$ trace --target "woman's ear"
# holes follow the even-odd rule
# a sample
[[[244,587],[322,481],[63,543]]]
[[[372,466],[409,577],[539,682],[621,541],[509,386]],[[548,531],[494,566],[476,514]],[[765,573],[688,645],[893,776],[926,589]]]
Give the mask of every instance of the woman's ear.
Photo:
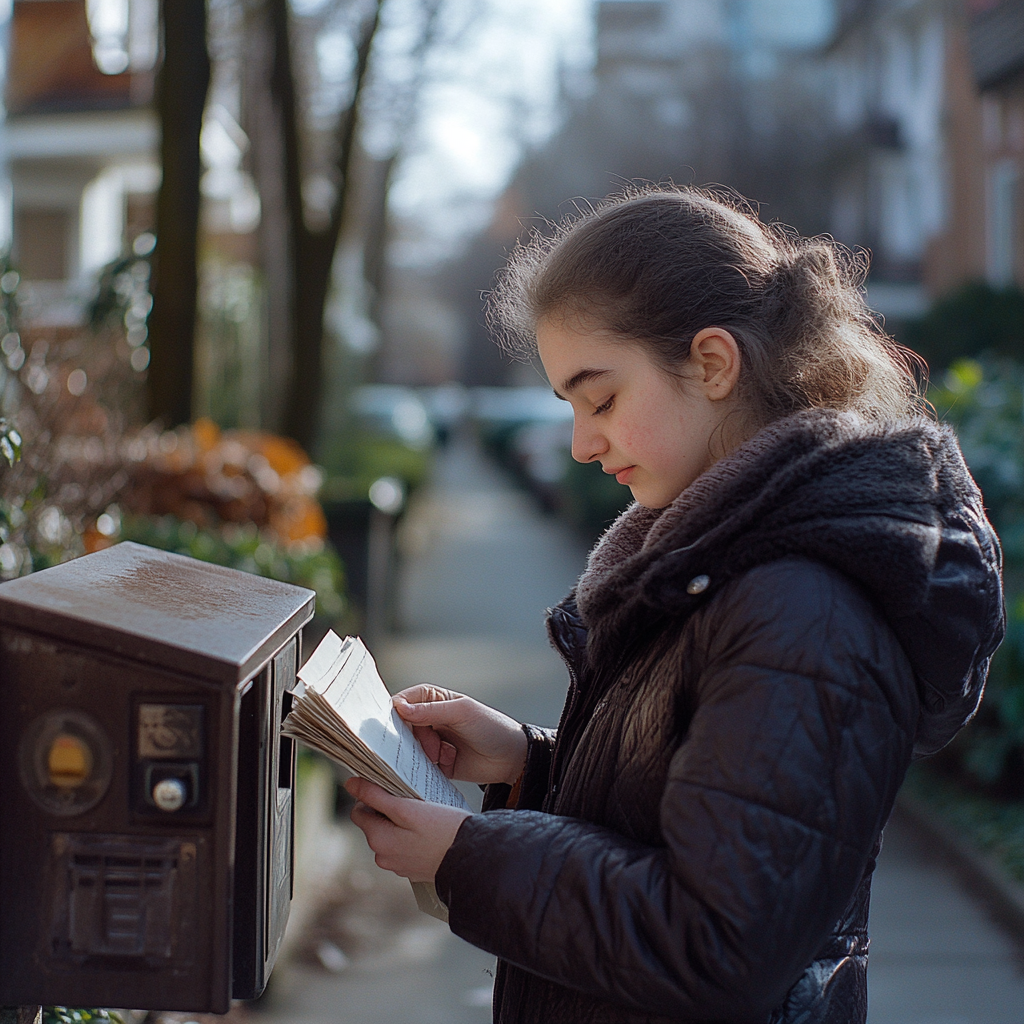
[[[716,327],[708,327],[698,332],[691,343],[690,354],[694,371],[692,380],[703,389],[708,400],[719,401],[728,398],[734,392],[741,368],[741,355],[737,341],[729,331]]]

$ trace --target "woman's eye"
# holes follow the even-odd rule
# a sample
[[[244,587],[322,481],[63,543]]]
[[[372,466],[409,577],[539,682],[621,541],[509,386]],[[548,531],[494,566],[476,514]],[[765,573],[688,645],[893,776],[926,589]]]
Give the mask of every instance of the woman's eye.
[[[594,415],[603,413],[609,410],[612,406],[614,399],[614,395],[605,402],[594,409]]]

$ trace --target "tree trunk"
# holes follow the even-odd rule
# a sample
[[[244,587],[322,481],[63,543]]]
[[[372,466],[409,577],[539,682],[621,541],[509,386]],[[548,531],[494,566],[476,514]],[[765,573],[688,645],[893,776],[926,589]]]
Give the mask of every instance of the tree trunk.
[[[274,62],[270,87],[280,114],[283,146],[285,206],[289,222],[292,279],[290,291],[292,306],[292,365],[284,411],[283,431],[311,452],[319,441],[325,392],[324,315],[335,251],[352,195],[359,105],[369,66],[369,59],[384,0],[376,0],[372,13],[361,25],[356,43],[357,58],[353,76],[352,99],[349,108],[340,115],[336,137],[337,196],[327,224],[321,229],[310,228],[304,217],[302,190],[301,128],[290,42],[288,0],[267,0],[274,44]]]
[[[207,49],[205,0],[160,0],[164,54],[157,85],[156,105],[161,127],[161,159],[163,175],[157,202],[156,227],[157,239],[153,270],[153,309],[149,319],[151,361],[148,376],[149,414],[171,428],[191,418],[194,342],[198,279],[197,246],[200,203],[200,134],[210,75],[210,63]]]
[[[246,59],[243,65],[244,127],[251,141],[252,169],[257,182],[261,203],[261,212],[258,233],[266,319],[265,365],[261,367],[259,422],[264,429],[279,432],[283,429],[285,403],[292,370],[292,243],[284,177],[284,137],[282,113],[272,81],[275,70],[275,38],[265,4],[249,3],[246,7],[245,45]]]

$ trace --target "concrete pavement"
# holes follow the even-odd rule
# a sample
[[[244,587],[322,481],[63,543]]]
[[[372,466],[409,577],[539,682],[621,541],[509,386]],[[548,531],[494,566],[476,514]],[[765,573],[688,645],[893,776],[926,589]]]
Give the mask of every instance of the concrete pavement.
[[[522,720],[556,725],[565,688],[565,669],[546,641],[543,612],[571,589],[584,563],[587,549],[566,526],[538,512],[530,498],[513,488],[470,444],[456,443],[440,457],[432,485],[407,516],[399,542],[404,554],[396,612],[398,630],[374,650],[383,676],[394,690],[426,680],[471,694]],[[271,991],[261,1005],[258,1018],[266,1024],[484,1024],[489,1021],[494,959],[452,935],[445,926],[417,912],[407,883],[376,868],[360,834],[351,830],[344,876],[335,892],[325,892],[321,917],[304,941],[296,943],[297,957],[275,970]],[[472,805],[479,807],[480,790],[470,785],[462,788]],[[328,942],[325,959],[338,969],[333,974],[319,962],[323,942]],[[343,964],[331,949],[344,953]]]
[[[992,922],[985,905],[963,890],[941,850],[931,847],[898,810],[887,825],[873,887],[870,922],[871,944],[869,962],[869,1024],[1021,1024],[1024,1020],[1024,949]]]
[[[542,609],[564,596],[584,564],[585,551],[578,539],[558,522],[541,514],[466,442],[457,442],[440,457],[434,483],[409,514],[401,540],[406,552],[397,612],[400,630],[377,650],[383,676],[396,688],[427,680],[472,694],[518,718],[544,724],[556,723],[565,687],[564,669],[545,641]],[[274,990],[261,1015],[266,1022],[376,1024],[449,1022],[471,1024],[488,1022],[492,959],[453,936],[443,925],[416,913],[406,882],[377,870],[357,833],[336,893],[327,895],[318,928],[306,941],[304,958],[275,972]],[[984,909],[961,890],[955,878],[898,816],[888,827],[874,887],[870,981],[870,1024],[1024,1024],[1024,974],[1020,950],[990,922]]]

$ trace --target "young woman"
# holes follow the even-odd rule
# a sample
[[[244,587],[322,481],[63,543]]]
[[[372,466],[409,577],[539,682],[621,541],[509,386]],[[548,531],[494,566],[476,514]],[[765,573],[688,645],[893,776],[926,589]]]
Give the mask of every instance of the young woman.
[[[500,1022],[654,1021],[864,1022],[869,884],[883,828],[911,758],[939,750],[974,713],[1003,624],[999,548],[951,431],[922,415],[914,378],[900,350],[875,326],[858,285],[864,268],[828,239],[808,239],[769,225],[733,199],[693,189],[655,188],[615,198],[516,252],[491,297],[491,318],[506,346],[519,353],[535,345],[551,385],[574,411],[573,457],[615,475],[637,499],[597,544],[575,591],[548,614],[551,640],[569,667],[569,693],[557,731],[523,726],[467,697],[427,685],[396,696],[396,706],[449,776],[489,785],[481,815],[390,797],[365,780],[351,780],[354,814],[383,868],[435,882],[455,933],[499,957],[494,1013]]]

